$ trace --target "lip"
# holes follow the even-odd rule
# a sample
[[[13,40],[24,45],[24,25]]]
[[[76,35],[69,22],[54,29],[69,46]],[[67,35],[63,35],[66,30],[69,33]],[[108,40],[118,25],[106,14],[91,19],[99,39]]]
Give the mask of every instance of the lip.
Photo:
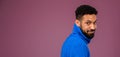
[[[87,32],[90,33],[94,33],[96,31],[91,31],[93,32]]]

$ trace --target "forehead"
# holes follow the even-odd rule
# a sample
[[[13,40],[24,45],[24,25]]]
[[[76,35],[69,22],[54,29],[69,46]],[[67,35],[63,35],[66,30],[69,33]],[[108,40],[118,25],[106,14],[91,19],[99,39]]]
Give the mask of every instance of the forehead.
[[[87,20],[92,21],[94,21],[92,22],[96,21],[96,15],[94,14],[87,14],[83,16],[82,19],[84,21],[89,21]]]

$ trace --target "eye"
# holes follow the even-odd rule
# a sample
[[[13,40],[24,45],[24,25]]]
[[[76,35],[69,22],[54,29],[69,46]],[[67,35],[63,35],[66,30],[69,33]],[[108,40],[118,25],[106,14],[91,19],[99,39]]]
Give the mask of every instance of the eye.
[[[90,25],[92,23],[90,22],[86,22],[87,25]]]
[[[96,22],[92,23],[95,24],[96,24]]]
[[[95,22],[92,24],[96,24],[96,20]]]

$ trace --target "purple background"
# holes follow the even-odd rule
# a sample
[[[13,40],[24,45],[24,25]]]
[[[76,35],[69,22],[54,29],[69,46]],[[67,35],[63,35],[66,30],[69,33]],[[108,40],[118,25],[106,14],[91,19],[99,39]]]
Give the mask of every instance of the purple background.
[[[98,24],[95,38],[93,39],[89,45],[91,54],[91,57],[120,57],[120,46],[119,44],[120,38],[119,34],[120,24],[120,0],[107,0],[109,1],[103,0],[90,0],[92,1],[84,0],[0,0],[0,57],[60,57],[60,54],[61,46],[68,35],[71,33],[73,26],[75,18],[75,16],[74,12],[76,8],[77,7],[82,4],[88,4],[93,6],[97,9],[99,13],[97,17],[98,21],[97,25]]]

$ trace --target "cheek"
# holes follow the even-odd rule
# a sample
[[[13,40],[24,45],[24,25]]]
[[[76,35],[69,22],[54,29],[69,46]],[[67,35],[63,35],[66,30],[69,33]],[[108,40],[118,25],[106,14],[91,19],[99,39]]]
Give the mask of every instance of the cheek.
[[[90,28],[86,25],[82,25],[82,30],[85,32],[87,32],[89,29]]]

